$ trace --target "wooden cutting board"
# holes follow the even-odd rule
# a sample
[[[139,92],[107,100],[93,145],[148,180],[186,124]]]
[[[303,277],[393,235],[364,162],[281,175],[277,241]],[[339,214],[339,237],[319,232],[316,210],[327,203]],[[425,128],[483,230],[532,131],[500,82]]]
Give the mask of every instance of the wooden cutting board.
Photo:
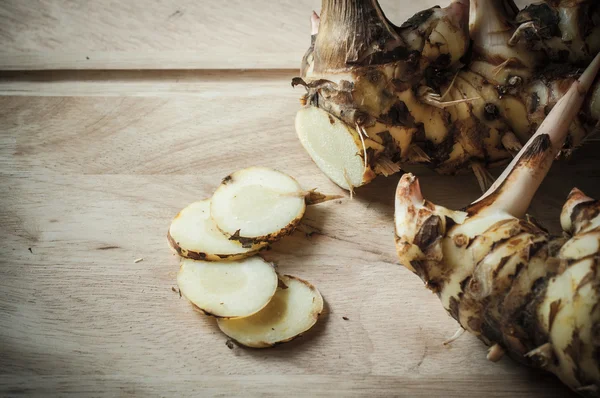
[[[231,63],[211,70],[119,71],[90,71],[0,72],[0,257],[0,395],[153,396],[392,396],[567,396],[571,393],[551,376],[519,366],[507,359],[495,364],[486,361],[486,346],[468,334],[448,346],[441,344],[458,329],[434,295],[424,288],[421,281],[398,264],[393,246],[393,193],[399,177],[379,178],[350,197],[310,208],[303,223],[311,236],[299,230],[263,254],[283,271],[310,280],[320,289],[328,305],[316,328],[299,340],[268,350],[230,349],[212,319],[197,314],[175,288],[178,259],[170,253],[165,235],[172,217],[190,202],[210,196],[223,177],[240,168],[258,164],[276,168],[295,176],[304,187],[345,194],[319,171],[296,140],[293,123],[302,90],[289,85],[296,72],[285,62],[275,70],[226,70],[244,67],[232,57]],[[34,56],[22,64],[2,56],[0,64],[15,69],[76,68],[68,59],[51,65],[30,63],[46,58],[38,48],[26,47],[71,28],[59,18],[44,29],[38,25],[46,17],[72,15],[88,7],[87,2],[36,1],[39,9],[13,0],[0,4],[1,15],[13,25],[12,33],[28,36],[13,40],[12,52],[24,48]],[[580,151],[573,163],[556,163],[532,205],[532,215],[557,233],[560,207],[573,185],[600,198],[598,143],[593,141]],[[460,208],[478,196],[479,189],[473,175],[439,176],[424,168],[415,168],[427,198],[445,206]],[[110,47],[109,30],[89,37],[104,38],[110,60],[124,59]],[[287,3],[293,15],[304,14],[312,3]],[[172,10],[163,2],[156,2],[156,10]],[[230,2],[238,14],[244,2]],[[115,35],[127,33],[127,19]],[[99,2],[101,11],[117,2]],[[122,52],[136,51],[132,40]],[[131,35],[139,35],[139,28],[131,25]],[[294,59],[305,50],[294,47]],[[51,52],[54,60],[60,59],[60,51]],[[89,44],[97,50],[101,40]],[[37,22],[35,30],[26,21]],[[111,65],[96,64],[101,70]]]

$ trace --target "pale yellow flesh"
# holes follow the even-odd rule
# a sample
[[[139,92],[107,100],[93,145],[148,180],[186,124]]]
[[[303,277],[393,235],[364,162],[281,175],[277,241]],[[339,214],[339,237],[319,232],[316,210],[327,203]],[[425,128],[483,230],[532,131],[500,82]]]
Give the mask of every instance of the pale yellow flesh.
[[[243,260],[227,262],[212,262],[183,259],[177,277],[177,283],[182,294],[193,304],[208,314],[218,317],[232,318],[249,316],[259,311],[267,305],[277,290],[278,280],[273,264],[264,261],[261,257],[255,256]]]
[[[305,202],[304,193],[300,185],[291,177],[278,171],[262,167],[252,167],[235,172],[221,184],[214,194],[211,201],[211,217],[222,232],[229,236],[235,235],[239,230],[239,237],[258,238],[270,235],[276,235],[294,222],[301,218],[305,210]]]
[[[270,303],[261,311],[249,317],[241,319],[218,319],[219,328],[228,336],[244,346],[259,348],[270,347],[278,343],[287,342],[310,329],[316,322],[323,308],[323,300],[318,290],[305,281],[290,276],[280,276],[281,281],[288,289],[278,288]]]
[[[338,119],[321,109],[313,106],[306,106],[298,111],[295,122],[296,131],[300,141],[315,163],[334,183],[347,190],[363,185],[364,181],[365,167],[361,142],[357,132]]]
[[[190,204],[179,213],[172,222],[169,230],[169,234],[174,244],[179,248],[179,252],[183,257],[198,258],[201,254],[208,260],[228,260],[239,259],[253,255],[265,245],[254,245],[248,248],[244,248],[241,243],[231,240],[220,231],[210,216],[210,198]]]

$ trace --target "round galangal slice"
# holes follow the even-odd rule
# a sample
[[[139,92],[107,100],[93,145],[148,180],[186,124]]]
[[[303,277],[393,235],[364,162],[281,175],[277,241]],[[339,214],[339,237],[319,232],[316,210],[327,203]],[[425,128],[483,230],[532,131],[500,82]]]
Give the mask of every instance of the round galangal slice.
[[[241,319],[217,319],[219,328],[228,336],[240,344],[248,347],[261,348],[271,347],[277,344],[288,342],[301,335],[315,325],[319,316],[323,309],[323,300],[321,295],[315,287],[302,279],[287,275],[280,276],[280,286],[269,304],[259,312],[249,317]]]
[[[213,195],[211,202],[211,216],[220,230],[227,235],[243,244],[254,244],[262,242],[273,242],[291,233],[300,221],[306,208],[305,199],[305,193],[295,179],[281,172],[266,167],[252,167],[237,171],[225,178]]]
[[[190,204],[177,215],[172,222],[168,234],[168,239],[171,246],[180,256],[197,260],[219,261],[240,259],[251,256],[267,244],[249,245],[243,245],[238,241],[230,239],[219,230],[210,216],[210,198]]]
[[[177,281],[180,291],[193,305],[206,314],[222,318],[246,317],[256,313],[265,307],[270,301],[276,292],[278,284],[278,278],[273,265],[257,256],[230,262],[212,262],[183,259],[177,277]]]

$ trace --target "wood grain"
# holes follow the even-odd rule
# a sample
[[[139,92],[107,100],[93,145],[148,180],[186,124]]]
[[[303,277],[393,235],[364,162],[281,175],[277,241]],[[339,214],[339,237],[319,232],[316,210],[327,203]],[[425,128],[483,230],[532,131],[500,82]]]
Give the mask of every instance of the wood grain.
[[[305,278],[319,287],[327,302],[326,314],[313,332],[295,342],[269,350],[228,349],[213,321],[198,314],[173,290],[178,261],[167,248],[165,234],[172,217],[189,202],[209,196],[224,175],[242,167],[260,164],[277,168],[296,176],[304,187],[341,193],[312,163],[296,139],[292,124],[299,94],[289,86],[289,76],[283,72],[272,77],[250,76],[240,90],[239,77],[218,80],[191,73],[162,78],[124,84],[100,79],[76,81],[29,79],[48,95],[37,96],[31,85],[17,96],[0,96],[0,238],[4,243],[0,249],[0,381],[1,394],[54,395],[194,395],[387,396],[391,395],[500,396],[564,396],[569,393],[554,378],[504,360],[496,365],[485,360],[486,349],[476,338],[466,335],[447,348],[441,344],[458,326],[417,278],[397,264],[393,244],[393,192],[399,177],[382,178],[358,191],[354,200],[344,199],[309,208],[304,224],[317,233],[308,238],[301,230],[263,254],[285,272]],[[599,197],[597,145],[583,148],[574,164],[557,163],[536,198],[532,213],[555,232],[558,227],[558,210],[573,184]],[[458,208],[479,195],[473,175],[441,176],[417,167],[426,197],[438,203]],[[74,88],[94,93],[89,96],[74,95]]]
[[[350,396],[563,397],[571,394],[555,378],[505,360],[493,365],[485,359],[486,349],[474,336],[465,335],[448,347],[441,344],[458,328],[434,296],[425,289],[420,280],[397,263],[393,241],[393,194],[398,177],[378,178],[355,196],[309,208],[300,230],[262,254],[282,271],[313,281],[327,301],[324,316],[311,332],[294,342],[268,350],[229,349],[213,320],[200,315],[175,291],[178,260],[168,249],[165,235],[172,217],[190,202],[210,196],[222,177],[237,169],[253,165],[271,166],[295,176],[303,186],[329,193],[344,193],[319,171],[297,141],[292,124],[302,90],[289,86],[308,43],[308,14],[319,6],[319,0],[268,2],[263,0],[208,2],[194,0],[166,1],[7,0],[0,2],[0,90],[0,306],[0,396]],[[578,186],[592,196],[600,197],[597,141],[583,148],[573,163],[557,162],[536,197],[531,214],[557,233],[559,210],[571,186]],[[473,175],[439,176],[422,167],[414,167],[429,200],[454,208],[462,207],[480,193]],[[397,23],[438,1],[413,2],[388,0],[381,2],[390,19]]]
[[[311,11],[320,9],[320,0],[248,1],[235,0],[217,1],[180,0],[176,2],[165,0],[98,0],[94,1],[74,0],[3,0],[0,4],[0,70],[61,69],[298,69],[300,61],[310,42],[309,18]],[[435,5],[448,2],[433,0],[411,1],[381,0],[381,5],[391,21],[400,24],[417,12]],[[530,1],[522,0],[517,2],[522,6]]]
[[[555,386],[552,382],[533,374],[517,375],[518,383],[509,382],[502,376],[491,376],[484,381],[474,376],[456,378],[429,376],[426,385],[419,376],[382,376],[366,375],[334,376],[302,375],[228,376],[207,376],[194,374],[185,376],[154,376],[150,378],[142,376],[88,376],[78,377],[76,381],[70,377],[53,377],[43,376],[34,378],[18,376],[11,378],[12,388],[6,391],[8,396],[21,395],[48,397],[57,393],[84,396],[192,396],[212,397],[233,396],[268,396],[272,397],[291,396],[329,397],[333,396],[352,397],[440,397],[467,396],[480,397],[484,387],[489,388],[485,393],[485,397],[531,397],[532,389],[522,387],[532,382],[541,383],[537,393],[544,397],[566,397],[570,394]],[[6,379],[0,376],[0,384]],[[33,379],[36,386],[30,385]],[[503,386],[500,390],[496,386]]]

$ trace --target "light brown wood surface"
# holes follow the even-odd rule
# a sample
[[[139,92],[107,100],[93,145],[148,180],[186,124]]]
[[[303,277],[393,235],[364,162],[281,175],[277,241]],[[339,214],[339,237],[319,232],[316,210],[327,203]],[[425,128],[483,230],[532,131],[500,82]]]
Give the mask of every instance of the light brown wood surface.
[[[0,69],[8,70],[37,69],[204,69],[299,68],[300,61],[310,42],[310,27],[309,18],[312,10],[320,10],[320,0],[286,0],[282,1],[244,0],[205,1],[197,0],[93,0],[1,0],[0,5]],[[399,25],[417,11],[448,2],[436,0],[380,0],[381,4],[390,20]],[[532,1],[518,0],[519,6]]]
[[[300,91],[290,88],[287,72],[232,74],[216,81],[211,74],[185,72],[172,75],[163,73],[160,85],[149,81],[122,83],[115,75],[79,81],[24,81],[28,74],[3,78],[2,92],[20,95],[0,97],[1,235],[0,272],[0,391],[10,395],[20,392],[42,395],[53,392],[93,395],[230,395],[346,395],[561,396],[567,391],[554,379],[504,360],[497,364],[487,362],[485,346],[467,334],[447,348],[441,344],[458,327],[420,280],[397,264],[393,244],[393,193],[398,177],[381,178],[357,192],[356,196],[310,208],[304,222],[319,232],[309,237],[299,231],[263,254],[280,265],[282,271],[304,277],[318,286],[327,301],[327,310],[316,329],[299,341],[267,350],[228,349],[214,322],[195,313],[185,299],[173,292],[178,262],[168,249],[165,234],[172,217],[189,202],[210,196],[222,177],[239,168],[254,165],[272,166],[296,176],[303,186],[333,193],[342,192],[322,175],[298,143],[292,126]],[[557,164],[536,199],[532,213],[556,232],[559,206],[573,184],[599,197],[598,166],[592,157],[597,147],[582,149],[575,164]],[[438,176],[420,167],[424,192],[429,199],[451,207],[460,207],[479,194],[473,176]]]
[[[315,2],[270,2],[271,13],[263,14],[255,2],[219,2],[209,7],[198,1],[156,2],[8,1],[0,2],[0,69],[88,68],[82,59],[63,58],[65,53],[81,54],[83,48],[107,54],[106,62],[90,63],[94,69],[160,69],[167,58],[173,67],[222,69],[193,71],[92,71],[0,72],[0,308],[0,396],[272,396],[390,396],[525,397],[568,396],[570,392],[551,376],[519,366],[507,359],[495,364],[486,361],[486,346],[468,334],[447,347],[442,344],[458,327],[418,278],[397,264],[393,242],[393,194],[398,177],[380,178],[346,198],[310,208],[303,223],[315,234],[309,237],[299,230],[263,254],[283,271],[307,279],[320,289],[328,305],[315,329],[295,342],[267,350],[229,349],[213,320],[195,312],[175,291],[178,262],[167,246],[166,231],[173,216],[190,202],[210,196],[222,178],[234,170],[251,165],[271,166],[295,176],[303,186],[329,193],[344,193],[317,169],[296,139],[293,124],[302,89],[289,86],[294,70],[307,42],[305,17]],[[573,164],[556,163],[537,196],[531,213],[557,233],[559,209],[572,185],[600,198],[598,142],[581,149]],[[450,207],[461,207],[478,196],[479,189],[473,175],[439,176],[424,168],[415,168],[427,198]],[[238,22],[235,34],[225,39],[209,36],[210,27],[222,27],[221,14]],[[242,52],[224,65],[223,58],[203,58],[201,48]],[[261,46],[255,23],[269,30],[270,45]],[[272,52],[267,63],[242,57],[251,51],[258,55]],[[181,49],[208,63],[197,65],[181,55]],[[136,16],[115,24],[107,14],[120,19],[127,10]],[[177,21],[156,24],[181,8]],[[280,14],[290,16],[280,27],[271,18]],[[404,4],[408,14],[427,5]],[[223,69],[275,67],[275,71]],[[206,39],[198,40],[195,29],[206,29]],[[97,18],[77,19],[90,9]],[[237,40],[245,35],[254,40],[243,46]],[[165,55],[170,46],[177,46],[174,53]]]

